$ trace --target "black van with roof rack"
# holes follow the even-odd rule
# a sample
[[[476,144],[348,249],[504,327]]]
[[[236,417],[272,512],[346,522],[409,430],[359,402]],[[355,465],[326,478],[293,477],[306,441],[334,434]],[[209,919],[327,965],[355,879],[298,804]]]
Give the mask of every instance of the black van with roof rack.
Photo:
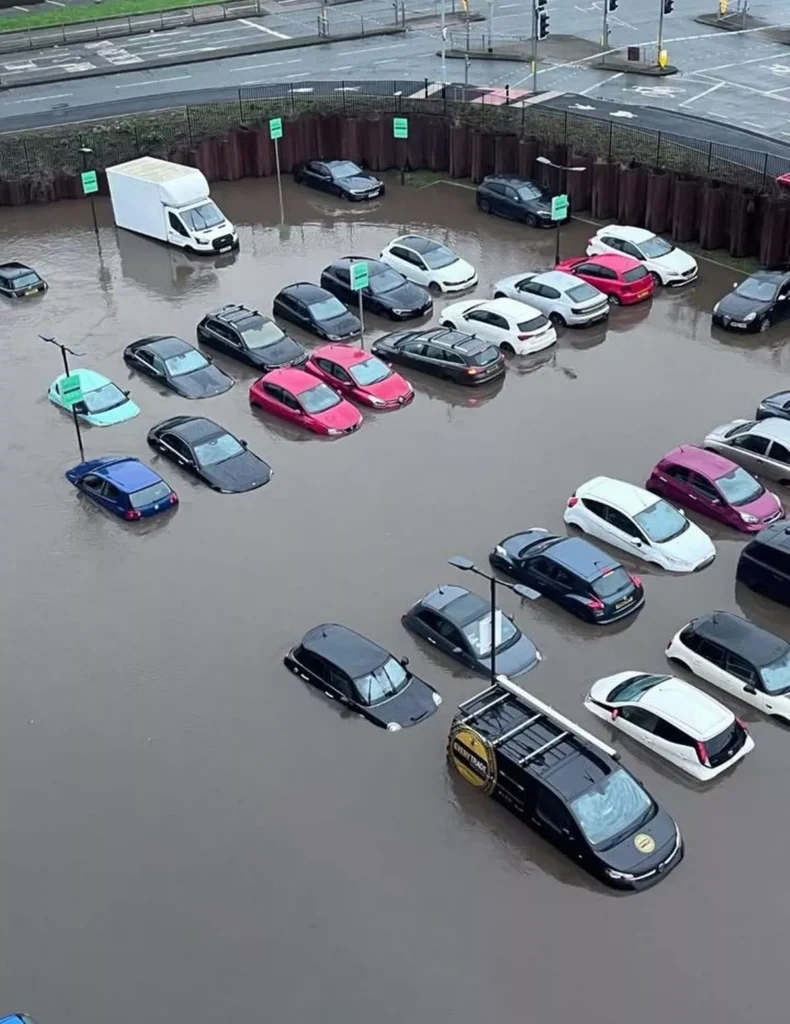
[[[619,753],[505,677],[499,675],[495,684],[460,705],[449,735],[447,754],[450,764],[469,785],[496,799],[590,873],[616,889],[642,890],[660,881],[683,858],[683,844],[678,826],[634,777],[619,763]]]
[[[785,518],[761,530],[742,551],[736,568],[736,578],[751,589],[785,605],[790,605],[790,525]]]

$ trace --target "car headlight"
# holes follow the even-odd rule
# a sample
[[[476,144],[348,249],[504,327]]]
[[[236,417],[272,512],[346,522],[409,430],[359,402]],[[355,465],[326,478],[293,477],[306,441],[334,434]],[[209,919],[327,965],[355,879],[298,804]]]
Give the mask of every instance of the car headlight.
[[[391,722],[386,725],[386,730],[392,732],[401,731],[401,725],[395,722]]]
[[[495,553],[501,557],[506,558],[508,557],[506,549],[500,545],[495,545]]]
[[[751,514],[742,512],[740,516],[743,521],[747,523],[755,523],[759,522],[759,518]]]
[[[751,312],[744,317],[744,322],[749,322],[753,321],[756,317],[757,314],[755,312]]]
[[[339,435],[343,433],[343,431],[338,429],[332,428],[327,428],[327,435],[334,436]]]
[[[405,316],[411,313],[413,311],[410,309],[393,309],[392,312],[394,315]]]
[[[607,877],[613,880],[633,880],[636,876],[632,874],[624,872],[620,872],[610,868],[606,868],[605,873]]]
[[[719,309],[720,306],[720,302],[716,302],[716,303],[713,308],[713,313],[717,313]]]
[[[368,399],[371,405],[375,407],[385,407],[387,404],[387,402],[383,400],[373,396],[368,396]]]
[[[442,698],[439,693],[434,691],[432,694],[432,698],[434,703],[436,707],[440,706],[442,702]]]

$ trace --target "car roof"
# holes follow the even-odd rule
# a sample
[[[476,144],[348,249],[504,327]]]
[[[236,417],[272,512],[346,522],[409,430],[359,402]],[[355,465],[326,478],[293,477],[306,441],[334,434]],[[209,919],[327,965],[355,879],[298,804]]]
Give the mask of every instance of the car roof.
[[[463,626],[484,616],[490,611],[490,604],[478,595],[461,587],[450,585],[443,585],[425,596],[420,603],[425,607],[439,611],[455,624],[459,626]]]
[[[345,164],[352,163],[359,168],[359,165],[354,161],[347,159],[337,159],[335,160],[316,161],[322,163],[329,168],[336,167]]]
[[[575,493],[580,498],[588,497],[601,500],[615,505],[620,510],[630,515],[634,515],[653,505],[659,499],[642,488],[627,482],[604,476],[599,476],[589,480],[578,487]]]
[[[529,311],[531,307],[527,304],[511,298],[505,297],[479,301],[475,305],[484,308],[493,312],[498,312],[504,315],[512,318],[519,322],[529,318]],[[539,310],[535,309],[535,314],[542,315]]]
[[[460,352],[466,355],[473,355],[491,347],[491,343],[484,341],[464,332],[449,328],[436,327],[423,331],[408,332],[424,337],[425,341],[438,344]],[[459,340],[450,341],[451,336]]]
[[[734,614],[722,611],[715,611],[694,619],[690,625],[697,636],[717,642],[743,657],[759,668],[774,662],[786,652],[790,646],[786,641]]]
[[[343,625],[327,623],[315,627],[307,632],[302,639],[301,646],[306,650],[325,658],[346,672],[354,680],[380,667],[391,657],[391,653],[365,637]]]
[[[522,279],[528,276],[539,283],[551,286],[563,292],[567,290],[571,287],[578,286],[583,283],[576,277],[566,272],[557,270],[550,270],[543,273],[523,275]]]
[[[643,228],[624,225],[617,225],[613,224],[600,228],[597,233],[598,237],[610,236],[630,241],[637,244],[653,237],[655,233]]]
[[[544,187],[538,182],[529,178],[513,175],[495,174],[485,175],[482,183],[491,182],[509,184],[515,187],[529,185],[545,191]]]
[[[145,339],[138,344],[138,350],[143,348],[165,359],[181,354],[186,351],[192,349],[191,345],[182,339],[172,336],[157,336]]]
[[[113,382],[96,371],[80,368],[71,371],[71,375],[78,375],[80,380],[80,386],[83,393],[95,391]],[[66,375],[62,374],[56,379],[59,381],[65,380]]]
[[[766,545],[778,549],[790,551],[790,526],[787,525],[787,520],[781,518],[781,520],[768,526],[759,532],[752,540],[748,547],[756,543]]]
[[[716,479],[730,472],[737,467],[735,463],[723,456],[694,445],[681,445],[666,453],[660,461],[670,463],[690,469],[695,470],[712,479]]]
[[[0,265],[0,272],[12,277],[21,276],[27,273],[39,273],[32,268],[22,263],[14,261],[11,261]]]
[[[366,262],[368,267],[369,276],[373,276],[384,272],[397,272],[385,262],[381,260],[364,256],[347,256],[338,259],[332,262],[327,269],[344,268],[348,268],[355,263],[362,261]]]
[[[394,240],[389,244],[401,244],[410,248],[419,253],[424,253],[443,246],[443,244],[426,236],[412,234],[401,236]]]
[[[113,483],[126,493],[133,493],[160,482],[162,478],[150,468],[136,459],[130,458],[125,460],[112,463],[98,469],[97,474]]]
[[[596,580],[604,573],[620,567],[621,563],[583,538],[579,537],[563,537],[548,546],[541,554],[546,557],[562,565],[588,581]]]
[[[748,429],[747,433],[763,437],[770,440],[777,440],[786,444],[790,444],[790,421],[779,417],[768,417],[768,418],[754,422]]]
[[[591,263],[609,268],[614,270],[618,273],[623,273],[642,266],[641,262],[633,257],[619,253],[603,253],[583,258],[582,262],[587,263]]]
[[[209,315],[225,321],[231,323],[247,319],[253,316],[264,316],[255,310],[240,304],[227,304],[214,310]]]
[[[311,358],[325,358],[331,360],[344,367],[350,367],[370,359],[371,353],[356,347],[344,344],[328,344],[314,350],[311,354]]]
[[[766,281],[777,285],[788,277],[788,271],[759,270],[748,276],[747,280]]]
[[[317,377],[301,369],[290,367],[284,367],[270,371],[262,377],[263,382],[276,384],[296,395],[300,394],[322,383]]]
[[[170,427],[171,432],[191,444],[199,443],[218,434],[228,433],[225,429],[209,419],[201,417],[187,419],[183,422]]]
[[[285,294],[309,303],[314,303],[334,296],[325,289],[309,282],[299,282],[286,286],[281,290],[280,294]]]
[[[700,741],[705,741],[721,733],[734,719],[732,712],[707,694],[688,683],[674,677],[667,677],[640,695],[639,707],[652,711],[671,723],[682,729]]]

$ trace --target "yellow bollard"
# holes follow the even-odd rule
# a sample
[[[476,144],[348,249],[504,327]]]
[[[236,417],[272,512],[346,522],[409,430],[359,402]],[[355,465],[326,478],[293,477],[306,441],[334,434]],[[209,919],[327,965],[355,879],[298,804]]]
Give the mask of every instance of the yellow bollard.
[[[666,49],[662,49],[658,56],[658,63],[661,68],[665,68],[668,63],[668,53]]]

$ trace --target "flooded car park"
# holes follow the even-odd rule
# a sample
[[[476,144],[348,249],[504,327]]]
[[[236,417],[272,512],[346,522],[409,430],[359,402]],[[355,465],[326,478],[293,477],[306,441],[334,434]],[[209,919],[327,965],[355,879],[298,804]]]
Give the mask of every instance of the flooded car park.
[[[7,1010],[27,1009],[39,1023],[126,1024],[143,1012],[156,1023],[226,1019],[364,1022],[518,1020],[663,1023],[674,1018],[724,1024],[784,1019],[785,848],[790,832],[784,808],[790,734],[755,710],[677,670],[747,721],[756,749],[738,766],[702,788],[583,710],[591,682],[624,671],[673,673],[663,651],[688,620],[720,607],[788,639],[788,611],[734,582],[745,537],[708,519],[695,520],[716,543],[716,559],[701,572],[677,576],[616,553],[643,581],[646,605],[638,615],[601,628],[577,620],[546,599],[522,604],[502,587],[497,601],[544,656],[527,680],[530,691],[611,745],[682,829],[686,858],[659,886],[637,895],[611,894],[511,815],[458,780],[445,762],[446,737],[458,705],[482,689],[480,680],[406,631],[399,617],[436,585],[464,583],[446,559],[462,554],[482,565],[499,539],[537,525],[564,535],[563,511],[577,485],[600,474],[642,486],[664,453],[752,410],[786,384],[788,328],[747,337],[712,330],[710,312],[738,274],[702,259],[698,281],[631,308],[613,308],[606,324],[558,331],[558,346],[532,357],[508,357],[508,373],[491,387],[465,388],[403,368],[416,399],[398,411],[362,410],[363,426],[351,436],[325,439],[251,409],[246,395],[257,371],[212,349],[213,359],[238,385],[196,405],[129,370],[121,355],[130,341],[169,334],[195,344],[196,325],[210,310],[235,301],[269,314],[274,294],[348,254],[376,256],[398,234],[425,233],[472,264],[480,281],[469,297],[490,298],[497,279],[553,263],[554,235],[478,213],[473,190],[446,183],[412,190],[387,179],[387,196],[368,205],[346,203],[284,182],[286,225],[280,225],[275,181],[212,185],[212,194],[238,229],[242,251],[201,260],[114,229],[107,200],[98,200],[98,246],[87,203],[2,210],[3,258],[28,261],[48,280],[48,293],[3,303],[4,518],[3,673],[0,731],[5,836],[0,861],[5,886],[0,987]],[[37,334],[52,334],[82,354],[78,363],[131,390],[141,415],[107,429],[83,428],[86,456],[136,456],[163,476],[181,499],[174,513],[127,524],[78,494],[63,475],[78,460],[73,428],[46,394],[61,365]],[[341,623],[372,639],[440,692],[444,704],[419,726],[388,736],[288,673],[283,655],[316,623]],[[155,424],[180,414],[205,415],[241,439],[275,470],[269,485],[246,494],[218,495],[148,449],[145,433]],[[562,230],[562,257],[582,255],[597,226],[573,221]],[[365,346],[391,329],[391,322],[365,314]],[[457,295],[442,295],[418,328],[434,325]],[[309,353],[322,341],[282,323]]]

